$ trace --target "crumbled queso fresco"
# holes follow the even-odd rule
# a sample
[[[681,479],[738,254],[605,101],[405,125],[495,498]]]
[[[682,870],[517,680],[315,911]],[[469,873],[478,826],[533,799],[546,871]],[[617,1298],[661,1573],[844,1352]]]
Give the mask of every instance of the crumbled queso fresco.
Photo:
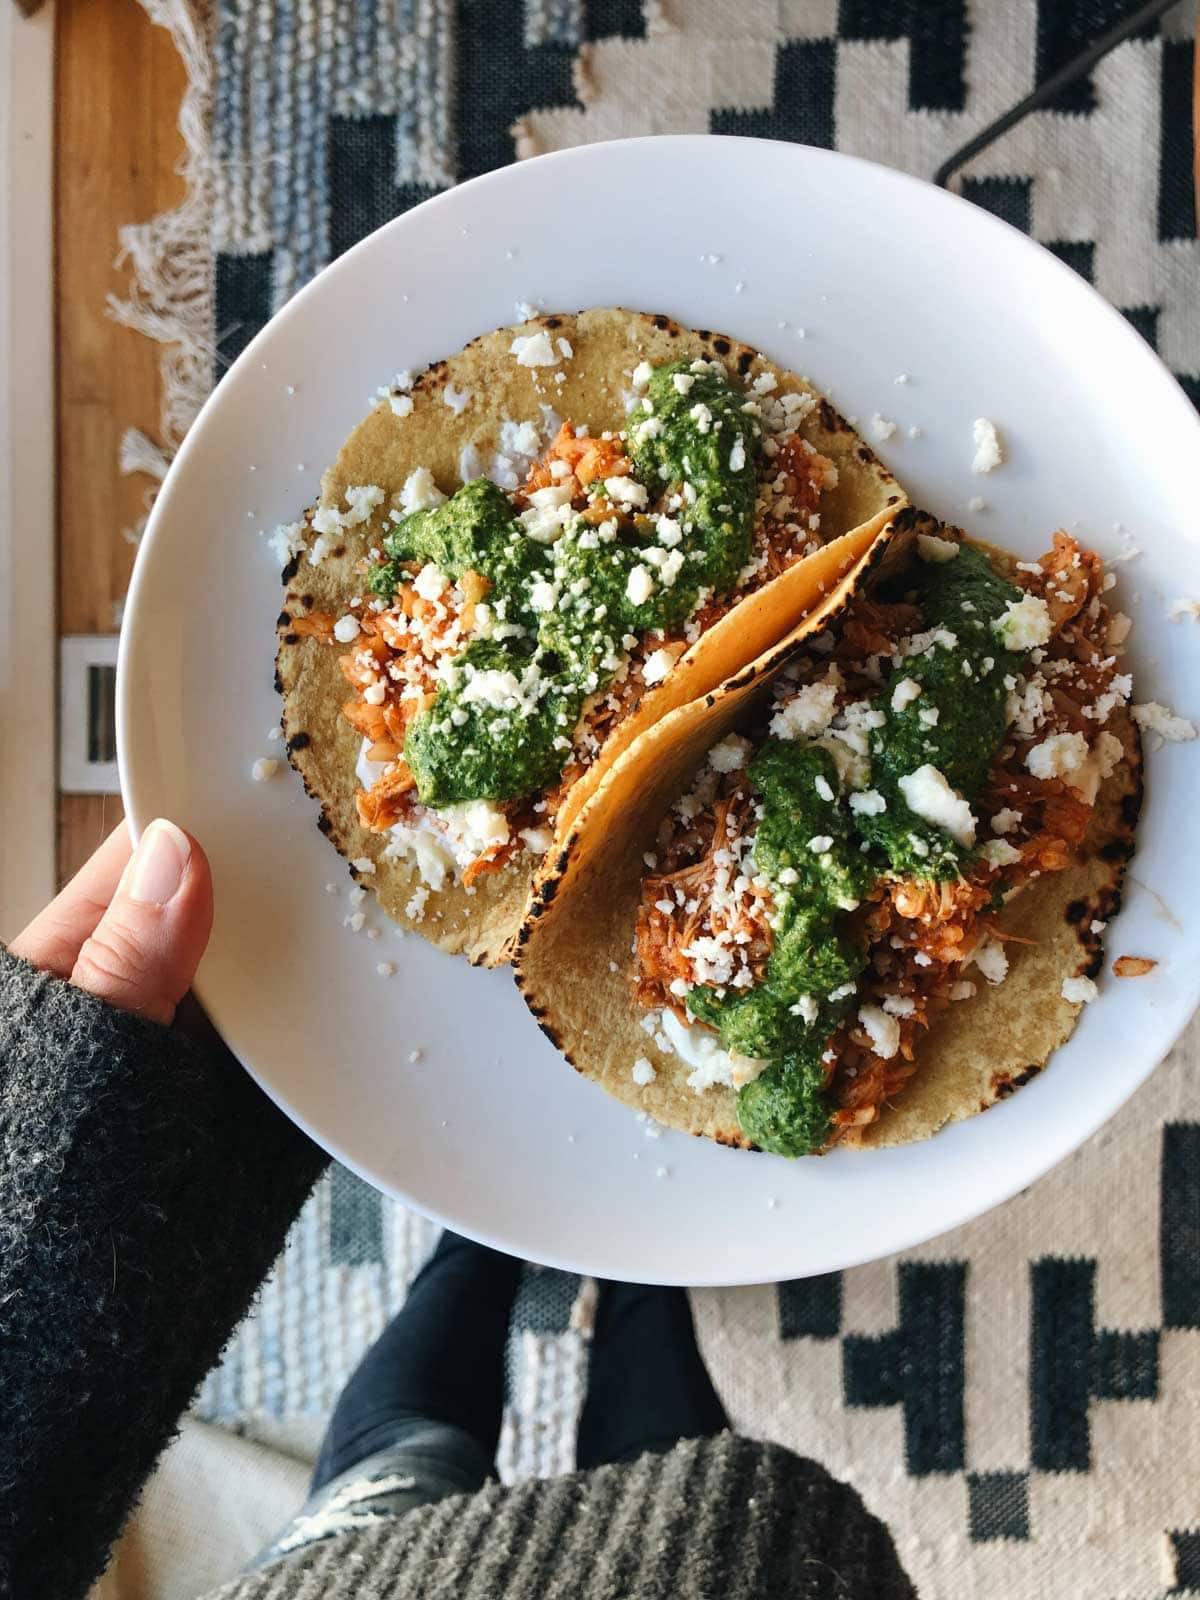
[[[537,857],[550,849],[560,795],[597,757],[609,729],[674,672],[689,648],[743,593],[821,545],[821,498],[838,474],[799,431],[816,402],[806,389],[783,389],[770,371],[751,372],[743,388],[719,363],[699,359],[660,367],[638,360],[625,375],[631,401],[623,429],[593,436],[585,419],[564,419],[548,405],[477,434],[460,450],[458,486],[417,465],[390,496],[378,485],[358,485],[275,537],[278,555],[320,566],[335,548],[366,549],[342,610],[326,624],[355,696],[346,710],[360,736],[358,810],[365,827],[386,836],[384,857],[412,862],[421,880],[406,909],[415,921],[430,914],[430,897],[457,883],[473,894],[479,878],[522,853]],[[535,376],[562,373],[575,358],[571,341],[547,325],[515,332],[508,355]],[[469,418],[476,395],[449,382],[420,400]],[[401,427],[415,402],[412,375],[383,392]]]
[[[1081,1004],[1089,1002],[1097,997],[1098,991],[1096,983],[1091,978],[1083,976],[1073,976],[1064,979],[1061,986],[1062,998],[1072,1003]]]
[[[990,472],[1003,463],[1004,458],[1002,442],[995,424],[987,418],[977,418],[973,424],[973,433],[975,452],[972,462],[972,471],[979,475]]]

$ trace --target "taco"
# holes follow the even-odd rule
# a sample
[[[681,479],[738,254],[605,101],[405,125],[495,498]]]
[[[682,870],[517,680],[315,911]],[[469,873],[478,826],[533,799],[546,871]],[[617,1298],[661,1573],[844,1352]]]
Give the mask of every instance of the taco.
[[[801,651],[765,688],[724,689],[666,717],[611,769],[547,874],[516,957],[518,983],[540,1024],[581,1072],[660,1122],[724,1142],[797,1156],[844,1145],[881,1146],[911,1142],[989,1106],[1038,1071],[1071,1032],[1100,963],[1103,927],[1116,910],[1140,802],[1140,747],[1126,707],[1133,684],[1119,657],[1129,619],[1109,612],[1104,564],[1061,531],[1038,563],[1016,562],[914,512],[882,562],[850,598],[835,596],[811,617]]]
[[[276,662],[288,755],[321,805],[320,825],[391,915],[447,949],[491,965],[505,958],[543,859],[617,755],[646,727],[768,652],[870,546],[903,492],[846,422],[806,383],[722,335],[689,331],[664,318],[609,309],[541,318],[490,334],[415,378],[403,373],[349,439],[323,481],[320,505],[279,537],[287,564]]]

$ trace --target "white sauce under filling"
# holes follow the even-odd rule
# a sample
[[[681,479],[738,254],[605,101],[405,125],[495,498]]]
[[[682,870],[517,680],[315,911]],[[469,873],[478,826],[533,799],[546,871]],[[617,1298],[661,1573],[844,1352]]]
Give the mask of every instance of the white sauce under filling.
[[[383,853],[386,859],[409,859],[416,865],[424,883],[435,892],[488,849],[508,842],[510,835],[509,821],[503,811],[482,800],[447,807],[436,812],[419,809],[409,822],[395,824],[388,832],[388,842]],[[356,763],[356,776],[364,789],[369,789],[386,770],[388,763],[373,762],[366,756],[371,741],[363,739]],[[525,847],[535,854],[544,853],[552,841],[547,829],[527,829],[520,834]]]
[[[672,1011],[664,1010],[661,1014],[661,1028],[676,1055],[693,1068],[686,1081],[695,1093],[701,1093],[710,1087],[723,1086],[738,1089],[758,1077],[770,1063],[766,1060],[751,1058],[723,1048],[717,1035],[710,1029],[700,1024],[683,1025]]]

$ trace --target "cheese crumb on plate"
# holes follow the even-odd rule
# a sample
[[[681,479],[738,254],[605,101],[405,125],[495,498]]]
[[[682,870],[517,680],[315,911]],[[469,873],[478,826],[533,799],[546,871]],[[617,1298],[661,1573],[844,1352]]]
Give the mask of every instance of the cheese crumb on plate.
[[[1089,1002],[1097,997],[1098,989],[1093,979],[1085,976],[1073,976],[1063,980],[1061,987],[1061,997],[1072,1003],[1080,1004]]]
[[[1003,463],[1004,457],[1002,440],[994,423],[986,418],[977,418],[973,424],[973,439],[976,448],[972,463],[972,471],[977,474],[987,473]]]
[[[1197,738],[1197,729],[1190,721],[1173,713],[1166,707],[1155,701],[1131,706],[1131,715],[1136,724],[1144,730],[1158,735],[1164,741],[1175,742]]]

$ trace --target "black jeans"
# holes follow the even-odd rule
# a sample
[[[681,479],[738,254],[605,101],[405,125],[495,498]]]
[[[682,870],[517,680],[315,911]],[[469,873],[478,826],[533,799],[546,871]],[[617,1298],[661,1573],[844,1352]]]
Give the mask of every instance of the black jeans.
[[[339,1397],[318,1457],[307,1503],[255,1565],[265,1564],[318,1539],[455,1494],[475,1492],[492,1476],[504,1402],[503,1362],[511,1310],[522,1263],[447,1232],[415,1280],[402,1309],[365,1356]],[[582,1469],[669,1450],[679,1439],[714,1435],[730,1425],[699,1354],[686,1291],[603,1282],[593,1332],[587,1391],[577,1434],[577,1466]]]

